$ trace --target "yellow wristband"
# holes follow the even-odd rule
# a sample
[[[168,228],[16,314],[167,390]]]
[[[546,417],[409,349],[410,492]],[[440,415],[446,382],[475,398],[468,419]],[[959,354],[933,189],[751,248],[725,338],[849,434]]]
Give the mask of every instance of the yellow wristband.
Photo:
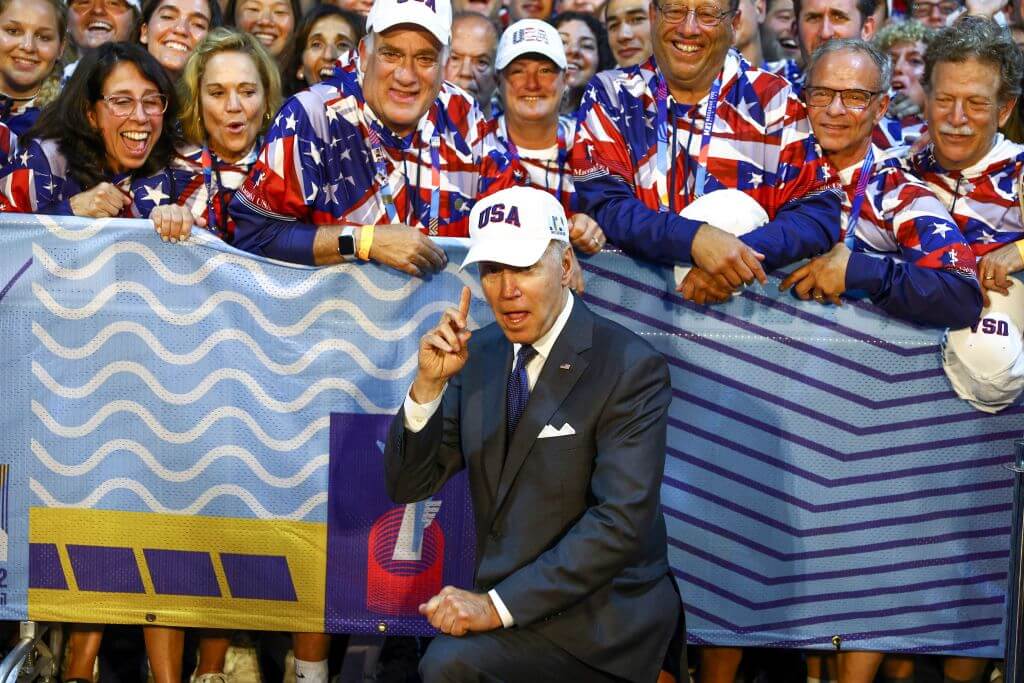
[[[1014,242],[1020,255],[1022,262],[1024,262],[1024,239],[1019,239]]]
[[[374,225],[361,225],[357,255],[360,260],[368,261],[374,237]]]

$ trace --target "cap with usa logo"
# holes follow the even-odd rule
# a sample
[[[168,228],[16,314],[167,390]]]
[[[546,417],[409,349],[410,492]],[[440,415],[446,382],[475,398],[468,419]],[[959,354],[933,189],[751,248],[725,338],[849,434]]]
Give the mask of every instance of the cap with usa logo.
[[[569,243],[568,222],[564,209],[555,197],[545,191],[528,187],[512,187],[488,196],[478,201],[469,216],[470,248],[462,264],[463,269],[470,264],[483,261],[499,263],[515,267],[529,267],[538,261],[552,240]]]
[[[400,24],[411,24],[423,27],[436,37],[442,46],[449,46],[451,36],[452,12],[451,0],[375,0],[367,17],[366,31],[380,33]]]
[[[500,71],[507,67],[512,61],[525,54],[538,54],[549,59],[558,67],[563,70],[567,68],[567,60],[562,40],[556,28],[545,21],[535,19],[522,19],[509,26],[502,34],[496,53],[495,68]]]

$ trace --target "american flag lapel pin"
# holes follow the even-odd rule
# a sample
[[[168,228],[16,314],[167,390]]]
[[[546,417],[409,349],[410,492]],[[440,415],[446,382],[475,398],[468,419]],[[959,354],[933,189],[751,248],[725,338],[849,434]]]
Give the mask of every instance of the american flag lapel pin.
[[[566,371],[571,369],[571,364],[567,363],[562,363],[560,366],[560,370],[564,370]]]

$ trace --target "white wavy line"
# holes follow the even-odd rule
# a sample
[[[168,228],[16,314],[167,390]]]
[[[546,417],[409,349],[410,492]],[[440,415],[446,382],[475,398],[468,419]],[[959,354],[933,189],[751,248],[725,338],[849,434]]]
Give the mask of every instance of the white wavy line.
[[[182,508],[167,508],[141,483],[127,478],[117,478],[105,481],[79,502],[68,503],[57,500],[41,483],[34,479],[30,479],[30,488],[49,508],[91,508],[104,497],[115,490],[124,489],[132,491],[154,512],[169,514],[196,515],[200,512],[214,499],[221,496],[235,496],[247,505],[257,518],[266,520],[271,519],[302,520],[316,507],[327,502],[327,492],[319,492],[310,497],[292,512],[285,515],[276,515],[264,508],[251,492],[234,484],[222,484],[211,487],[205,491],[189,506]]]
[[[188,353],[176,354],[167,349],[152,332],[142,325],[132,322],[116,322],[105,327],[91,340],[80,347],[67,347],[54,340],[39,323],[32,322],[32,333],[51,353],[65,359],[79,360],[94,354],[111,338],[119,333],[128,333],[136,335],[163,361],[175,365],[192,365],[203,359],[218,344],[230,341],[241,341],[267,369],[279,375],[292,375],[300,373],[322,354],[330,352],[343,352],[352,357],[363,373],[378,379],[391,381],[407,377],[417,366],[417,353],[413,353],[400,367],[392,369],[381,368],[374,364],[357,345],[345,339],[333,338],[319,341],[305,352],[302,357],[291,363],[281,364],[272,360],[251,336],[237,328],[221,329],[212,334]]]
[[[107,218],[99,219],[92,221],[88,227],[77,230],[69,230],[61,226],[56,220],[49,216],[41,215],[36,215],[40,222],[50,233],[63,240],[70,241],[80,241],[92,238],[102,230],[113,219]]]
[[[293,299],[306,295],[315,287],[342,274],[351,276],[365,292],[379,301],[396,301],[405,299],[423,283],[422,279],[415,278],[409,279],[398,289],[390,290],[380,288],[361,271],[359,266],[350,265],[312,270],[310,275],[298,283],[289,286],[281,285],[268,276],[260,264],[252,258],[230,253],[219,253],[209,258],[197,269],[189,273],[177,273],[168,268],[162,260],[147,246],[137,242],[126,241],[115,243],[105,249],[87,264],[79,268],[67,268],[60,265],[40,245],[33,245],[34,256],[46,270],[56,277],[69,280],[83,280],[94,276],[111,260],[120,254],[135,254],[143,258],[158,276],[170,284],[182,286],[193,286],[202,282],[221,266],[230,265],[242,268],[250,273],[265,293],[277,299]]]
[[[158,398],[171,405],[190,405],[200,400],[215,386],[222,381],[233,380],[241,384],[265,407],[278,413],[292,413],[302,410],[322,393],[333,390],[341,391],[356,401],[364,412],[380,414],[390,412],[390,408],[374,403],[355,383],[340,377],[329,377],[320,379],[291,401],[282,401],[273,397],[247,372],[233,368],[221,368],[208,375],[191,391],[180,393],[168,391],[148,368],[136,362],[122,361],[112,363],[101,369],[86,383],[77,387],[68,387],[57,382],[37,361],[32,361],[32,374],[49,390],[59,396],[69,399],[80,399],[91,395],[113,376],[120,373],[131,374],[141,379]]]
[[[267,471],[249,450],[231,445],[220,446],[208,452],[197,462],[186,470],[171,470],[162,465],[145,446],[133,440],[119,439],[109,441],[98,448],[84,462],[74,465],[66,465],[54,459],[38,441],[32,438],[30,446],[39,461],[51,471],[61,476],[74,477],[87,474],[98,466],[113,452],[128,451],[138,456],[153,474],[165,481],[176,483],[188,482],[200,475],[215,461],[225,458],[238,458],[264,483],[275,488],[293,488],[303,483],[317,470],[327,465],[330,457],[326,454],[318,455],[307,462],[300,471],[289,477],[279,477]]]
[[[232,417],[241,420],[266,447],[279,451],[292,451],[307,443],[316,433],[329,428],[330,416],[324,416],[312,422],[291,439],[279,440],[267,434],[250,414],[234,406],[219,407],[206,414],[195,427],[184,432],[173,432],[167,429],[143,406],[133,401],[123,400],[113,401],[105,405],[84,423],[74,427],[62,425],[53,418],[42,404],[33,400],[31,404],[32,411],[52,433],[65,438],[78,438],[90,434],[111,415],[121,412],[129,412],[140,418],[158,438],[170,443],[179,444],[191,443],[200,437],[216,422]]]
[[[79,308],[65,307],[54,300],[51,294],[37,282],[32,283],[33,292],[38,300],[54,315],[69,320],[81,320],[93,316],[115,295],[121,293],[132,293],[145,300],[153,312],[167,323],[179,326],[193,325],[203,320],[223,302],[233,302],[242,306],[266,333],[276,336],[290,337],[303,333],[319,318],[330,311],[342,311],[350,315],[365,333],[381,341],[394,341],[408,337],[426,317],[440,312],[452,304],[444,301],[434,301],[422,307],[402,326],[389,330],[382,329],[373,323],[358,306],[346,300],[332,299],[320,302],[299,321],[290,325],[278,325],[268,320],[257,304],[243,294],[232,291],[222,291],[215,294],[194,310],[185,314],[174,313],[164,306],[150,289],[139,283],[131,281],[123,281],[110,284],[98,293],[90,302]]]

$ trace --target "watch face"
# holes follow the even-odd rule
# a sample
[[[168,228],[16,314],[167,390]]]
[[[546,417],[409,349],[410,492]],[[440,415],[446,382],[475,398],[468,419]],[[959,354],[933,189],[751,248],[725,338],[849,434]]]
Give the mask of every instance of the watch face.
[[[345,256],[352,256],[356,254],[355,244],[355,240],[353,236],[344,234],[339,236],[338,241],[338,247],[340,255]]]

